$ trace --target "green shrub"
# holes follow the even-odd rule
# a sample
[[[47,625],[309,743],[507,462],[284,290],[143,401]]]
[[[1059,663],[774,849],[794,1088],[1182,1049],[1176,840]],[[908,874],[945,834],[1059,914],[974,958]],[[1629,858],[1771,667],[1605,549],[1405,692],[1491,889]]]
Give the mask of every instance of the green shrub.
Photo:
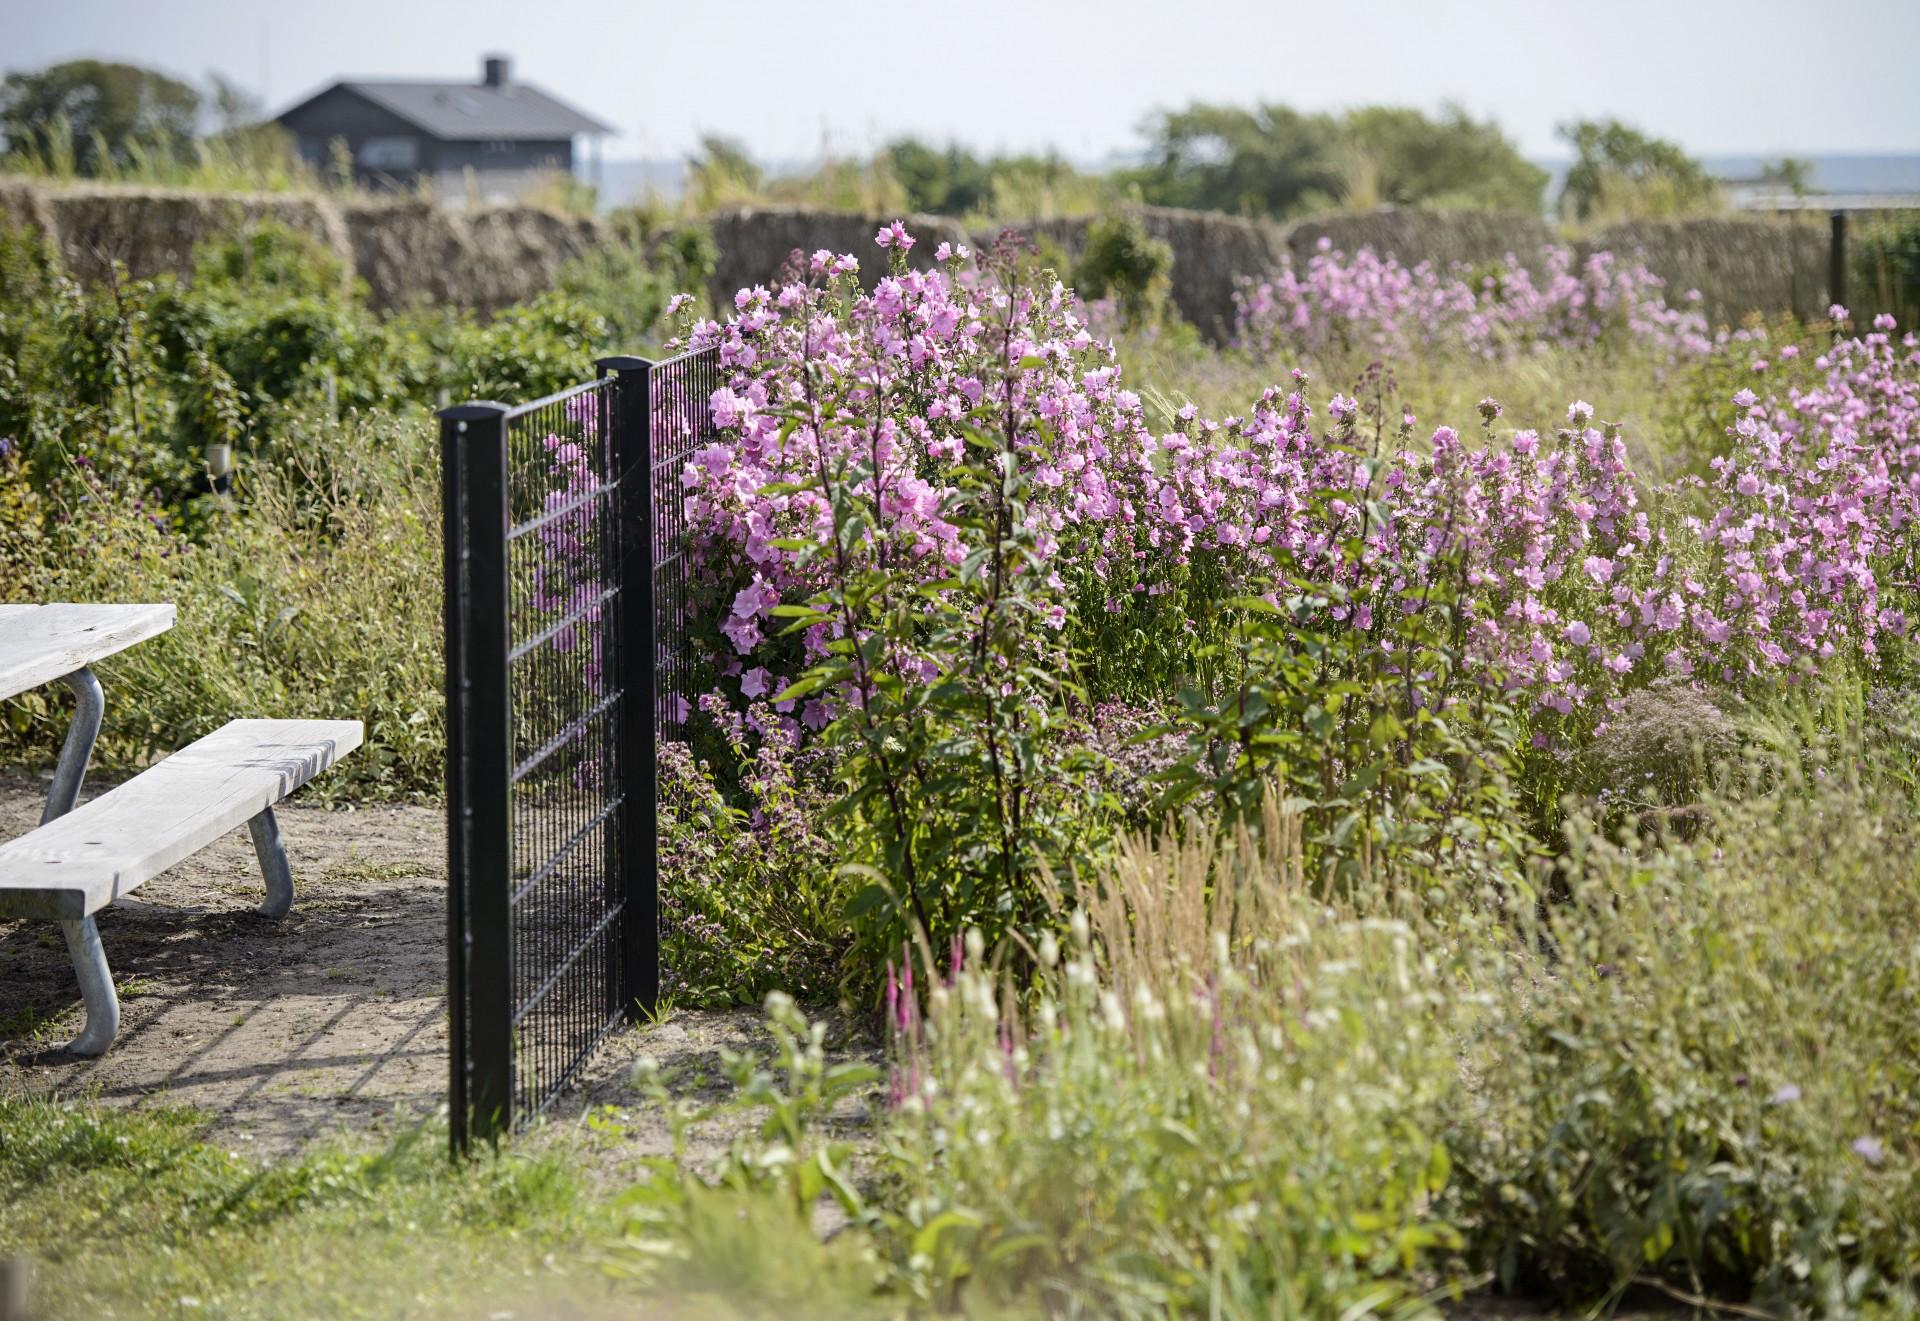
[[[606,319],[608,347],[623,353],[643,353],[656,346],[668,302],[676,293],[693,293],[701,300],[720,256],[707,226],[696,224],[682,225],[658,234],[650,230],[647,217],[630,210],[609,218],[616,242],[594,249],[571,262],[559,272],[558,289]]]
[[[1456,1076],[1448,1042],[1426,1010],[1437,984],[1411,926],[1322,904],[1303,882],[1298,824],[1271,804],[1261,838],[1243,833],[1217,852],[1207,841],[1127,849],[1057,955],[1051,935],[1040,937],[1038,984],[1022,1014],[991,968],[968,966],[950,981],[928,978],[925,1018],[908,998],[897,1011],[896,1110],[887,1132],[896,1192],[879,1224],[915,1301],[989,1309],[1031,1298],[1052,1314],[1333,1316],[1419,1311],[1416,1267],[1437,1263],[1458,1239],[1434,1210],[1450,1169],[1441,1135]]]
[[[1142,326],[1164,312],[1174,254],[1169,245],[1148,235],[1137,214],[1123,212],[1095,220],[1088,229],[1083,250],[1073,268],[1072,283],[1084,299],[1113,299],[1119,305],[1126,327]]]
[[[727,794],[686,744],[667,743],[661,747],[659,811],[663,988],[676,1004],[707,1007],[758,1003],[777,988],[814,1002],[832,997],[848,942],[839,914],[849,888],[831,864],[833,847],[820,831],[820,817],[826,805],[817,753],[798,766],[789,740],[771,737],[750,751],[739,717],[715,707],[729,733],[728,762],[739,769],[733,794]]]
[[[313,424],[310,441],[332,467],[309,469],[293,454],[282,463],[241,469],[232,503],[208,500],[197,541],[179,535],[160,511],[80,466],[47,504],[48,523],[0,523],[0,562],[24,566],[0,588],[9,601],[171,601],[179,608],[176,628],[99,666],[110,704],[97,755],[101,767],[128,771],[239,716],[359,718],[367,722],[367,745],[316,786],[324,795],[434,795],[440,790],[443,741],[438,494],[422,425],[376,416]],[[41,689],[8,702],[0,754],[10,759],[49,758],[64,729],[65,712]],[[0,475],[0,503],[20,487],[18,468]]]
[[[1498,981],[1480,980],[1500,1005],[1468,1035],[1462,1062],[1472,1081],[1449,1138],[1460,1174],[1452,1214],[1467,1232],[1473,1257],[1522,1292],[1589,1298],[1647,1274],[1686,1290],[1806,1315],[1912,1314],[1920,1268],[1920,951],[1920,839],[1913,830],[1912,745],[1877,740],[1870,726],[1851,722],[1748,769],[1766,788],[1754,798],[1711,801],[1697,839],[1649,848],[1630,836],[1616,842],[1576,818],[1561,865],[1567,900],[1543,910],[1537,934]]]
[[[1852,237],[1849,255],[1850,277],[1848,299],[1858,322],[1863,324],[1875,313],[1892,313],[1905,328],[1920,324],[1920,216],[1907,212],[1887,215],[1859,225]]]

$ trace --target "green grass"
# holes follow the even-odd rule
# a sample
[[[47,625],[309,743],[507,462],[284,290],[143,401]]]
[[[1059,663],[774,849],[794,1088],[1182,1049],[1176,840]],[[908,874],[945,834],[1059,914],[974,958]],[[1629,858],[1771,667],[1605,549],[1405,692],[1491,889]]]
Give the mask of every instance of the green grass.
[[[197,1139],[201,1115],[170,1111],[123,1111],[81,1103],[0,1100],[0,1246],[35,1262],[35,1316],[353,1317],[464,1312],[481,1301],[533,1299],[548,1291],[589,1301],[606,1290],[589,1257],[615,1240],[617,1223],[563,1157],[508,1154],[454,1169],[445,1158],[443,1132],[429,1127],[378,1153],[323,1152],[283,1165],[261,1167]]]

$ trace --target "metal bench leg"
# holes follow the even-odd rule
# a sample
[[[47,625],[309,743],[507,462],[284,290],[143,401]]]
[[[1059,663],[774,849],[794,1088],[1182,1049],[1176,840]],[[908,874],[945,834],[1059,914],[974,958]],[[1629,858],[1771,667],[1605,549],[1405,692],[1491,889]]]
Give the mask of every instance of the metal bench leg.
[[[249,820],[248,826],[265,883],[266,895],[257,912],[274,919],[284,918],[290,910],[293,899],[293,882],[289,863],[273,811],[269,806]]]
[[[70,811],[75,806],[90,756],[102,721],[104,701],[100,685],[90,669],[84,667],[63,677],[63,681],[75,694],[76,708],[55,771],[53,782],[41,821],[42,826]]]
[[[119,1026],[119,1004],[94,917],[90,916],[79,919],[63,919],[60,923],[81,988],[86,1010],[86,1022],[83,1031],[64,1048],[71,1053],[84,1056],[98,1056],[104,1053],[114,1040]]]

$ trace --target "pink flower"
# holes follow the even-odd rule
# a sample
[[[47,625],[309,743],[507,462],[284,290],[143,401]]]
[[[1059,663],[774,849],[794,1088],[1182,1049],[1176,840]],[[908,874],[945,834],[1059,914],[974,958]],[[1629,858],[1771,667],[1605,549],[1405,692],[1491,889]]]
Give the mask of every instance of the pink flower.
[[[780,593],[763,579],[756,576],[755,581],[735,595],[731,613],[736,617],[749,620],[768,613],[776,605],[780,604]]]
[[[769,672],[765,667],[757,666],[748,670],[742,675],[740,687],[743,696],[751,698],[765,696],[769,691],[768,684]]]
[[[732,616],[719,627],[733,644],[737,652],[742,655],[750,653],[761,640],[761,632],[758,624],[751,619]]]

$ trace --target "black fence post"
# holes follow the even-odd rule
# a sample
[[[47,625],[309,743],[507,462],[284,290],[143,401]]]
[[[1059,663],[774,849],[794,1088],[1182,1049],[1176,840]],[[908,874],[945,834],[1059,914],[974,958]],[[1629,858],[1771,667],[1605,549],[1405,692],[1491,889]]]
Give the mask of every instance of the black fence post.
[[[1828,281],[1829,287],[1829,304],[1847,306],[1847,258],[1848,214],[1844,211],[1836,210],[1830,214],[1830,243]]]
[[[611,456],[617,487],[618,564],[615,649],[621,669],[614,682],[621,694],[616,713],[616,738],[621,763],[619,873],[616,884],[622,907],[616,1008],[632,1022],[654,1012],[659,996],[657,767],[659,706],[657,678],[652,419],[652,363],[643,358],[622,356],[597,360],[598,373],[617,377],[612,411]]]
[[[450,1121],[454,1153],[468,1151],[472,1138],[497,1139],[510,1127],[513,1092],[513,1005],[509,788],[512,765],[508,679],[509,626],[507,454],[507,407],[496,403],[475,402],[441,410],[446,611]]]

